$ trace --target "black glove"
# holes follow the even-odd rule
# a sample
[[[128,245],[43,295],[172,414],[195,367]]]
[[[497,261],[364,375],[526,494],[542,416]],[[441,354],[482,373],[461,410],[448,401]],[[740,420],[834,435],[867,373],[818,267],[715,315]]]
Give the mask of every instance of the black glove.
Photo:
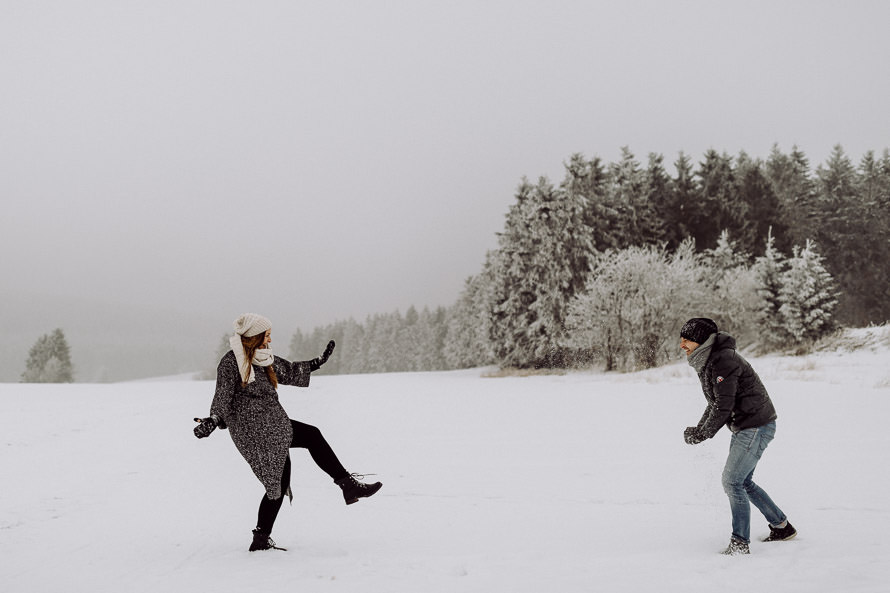
[[[705,438],[697,427],[687,427],[684,431],[684,439],[686,443],[692,445],[697,444],[705,440]]]
[[[208,436],[216,429],[217,425],[215,418],[211,417],[202,419],[198,418],[194,418],[195,421],[199,423],[194,429],[194,433],[197,438],[204,438]]]
[[[335,347],[335,343],[332,339],[328,344],[325,350],[321,356],[310,361],[310,370],[315,371],[319,369],[329,358],[333,351]]]

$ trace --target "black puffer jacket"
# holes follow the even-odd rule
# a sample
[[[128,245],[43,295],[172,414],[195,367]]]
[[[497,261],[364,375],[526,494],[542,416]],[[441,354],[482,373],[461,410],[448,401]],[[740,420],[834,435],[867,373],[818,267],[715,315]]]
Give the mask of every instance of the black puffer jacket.
[[[697,427],[701,435],[706,438],[712,438],[724,424],[733,432],[762,426],[776,419],[777,414],[765,387],[751,365],[737,352],[735,338],[724,332],[719,332],[716,337],[711,353],[699,376],[708,405]]]

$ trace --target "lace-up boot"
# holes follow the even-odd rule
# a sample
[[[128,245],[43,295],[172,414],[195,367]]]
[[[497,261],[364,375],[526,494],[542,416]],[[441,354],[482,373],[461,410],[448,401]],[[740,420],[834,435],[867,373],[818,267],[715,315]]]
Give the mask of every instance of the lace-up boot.
[[[334,482],[342,489],[345,502],[348,505],[358,502],[359,498],[369,497],[376,493],[382,486],[382,482],[376,482],[372,484],[367,484],[359,482],[357,478],[364,478],[365,476],[358,474],[351,474]]]
[[[249,548],[250,552],[262,550],[274,549],[283,551],[287,551],[285,548],[277,547],[274,541],[270,538],[269,534],[264,532],[257,528],[252,531],[253,535],[253,540]]]

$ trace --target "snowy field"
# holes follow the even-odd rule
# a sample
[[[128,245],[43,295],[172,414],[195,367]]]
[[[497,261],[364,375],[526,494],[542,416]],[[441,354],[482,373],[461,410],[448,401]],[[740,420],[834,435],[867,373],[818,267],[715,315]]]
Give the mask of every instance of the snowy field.
[[[724,428],[715,439],[691,448],[682,441],[683,428],[698,421],[705,403],[691,369],[684,363],[636,374],[578,373],[535,377],[485,378],[483,370],[438,373],[316,377],[309,389],[280,388],[281,398],[291,417],[320,426],[349,471],[375,473],[385,486],[377,497],[346,507],[339,491],[301,449],[292,451],[295,503],[283,507],[272,537],[289,551],[247,552],[262,488],[223,430],[200,442],[192,436],[193,416],[207,414],[214,383],[178,380],[92,385],[0,385],[3,412],[0,416],[0,589],[3,593],[252,591],[493,592],[714,592],[718,591],[883,592],[890,590],[890,515],[888,511],[890,432],[890,349],[883,347],[797,358],[752,358],[779,410],[778,431],[755,476],[800,531],[791,542],[760,543],[769,530],[754,508],[750,557],[721,557],[730,535],[730,514],[719,479],[730,436]]]

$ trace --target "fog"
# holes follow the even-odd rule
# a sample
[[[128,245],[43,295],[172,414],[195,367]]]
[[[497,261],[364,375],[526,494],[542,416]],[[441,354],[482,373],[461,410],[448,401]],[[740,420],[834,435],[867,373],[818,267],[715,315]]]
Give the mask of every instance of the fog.
[[[698,161],[707,149],[765,157],[775,142],[785,151],[797,144],[816,168],[839,142],[856,163],[865,151],[885,149],[889,135],[886,25],[888,3],[774,2],[418,2],[162,1],[0,2],[0,199],[3,203],[0,279],[0,381],[18,381],[29,347],[43,334],[61,326],[70,342],[77,381],[104,381],[183,372],[212,359],[220,337],[242,311],[255,311],[272,318],[274,346],[285,352],[293,330],[411,306],[448,306],[456,300],[465,279],[480,270],[522,176],[561,179],[563,163],[574,151],[615,161],[625,145],[639,157],[659,151],[670,164],[682,150]]]

